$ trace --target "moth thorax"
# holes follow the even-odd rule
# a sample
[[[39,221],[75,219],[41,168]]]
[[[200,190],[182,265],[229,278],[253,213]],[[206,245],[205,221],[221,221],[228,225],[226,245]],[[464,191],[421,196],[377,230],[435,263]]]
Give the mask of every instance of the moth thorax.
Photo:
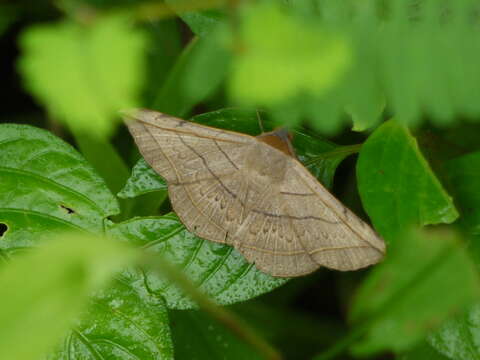
[[[260,179],[270,182],[281,182],[284,178],[287,165],[287,157],[283,154],[262,144],[257,144],[248,154],[246,160],[246,166],[250,171],[255,172]]]

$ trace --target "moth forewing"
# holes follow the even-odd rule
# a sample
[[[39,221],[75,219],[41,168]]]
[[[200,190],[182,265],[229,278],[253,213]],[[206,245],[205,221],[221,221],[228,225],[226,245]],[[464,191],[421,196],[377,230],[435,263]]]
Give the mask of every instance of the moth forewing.
[[[287,277],[305,275],[322,266],[340,270],[353,270],[377,263],[385,254],[384,242],[370,227],[344,206],[320,184],[296,158],[287,136],[274,132],[256,137],[197,124],[149,110],[133,110],[126,117],[128,127],[146,161],[167,181],[172,206],[188,230],[207,240],[231,244],[251,262],[261,270],[274,276]]]

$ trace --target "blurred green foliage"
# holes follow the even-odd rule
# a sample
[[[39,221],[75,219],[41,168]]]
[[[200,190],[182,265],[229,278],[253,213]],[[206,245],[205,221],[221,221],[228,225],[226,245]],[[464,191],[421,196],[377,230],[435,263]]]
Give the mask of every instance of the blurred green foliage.
[[[238,338],[239,322],[219,324],[203,312],[179,284],[133,259],[146,253],[159,263],[169,258],[189,280],[212,299],[251,323],[261,336],[288,358],[342,359],[464,360],[479,359],[480,249],[480,67],[480,2],[476,0],[229,0],[67,0],[30,2],[23,0],[0,6],[0,33],[5,59],[1,64],[5,77],[3,122],[21,122],[29,125],[0,124],[0,323],[0,359],[20,359],[232,359],[263,358],[258,350]],[[208,242],[189,233],[170,210],[166,184],[140,157],[120,120],[119,111],[138,105],[208,125],[254,135],[279,126],[289,127],[298,159],[342,201],[371,223],[388,242],[387,259],[370,270],[347,274],[323,270],[302,279],[277,279],[262,273],[229,246]],[[77,230],[83,235],[58,235]],[[127,242],[135,251],[119,245]]]

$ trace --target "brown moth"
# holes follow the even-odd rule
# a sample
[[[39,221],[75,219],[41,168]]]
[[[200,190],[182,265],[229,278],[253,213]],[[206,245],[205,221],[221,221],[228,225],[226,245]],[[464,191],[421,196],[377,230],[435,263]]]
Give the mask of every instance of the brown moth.
[[[146,161],[167,181],[169,196],[174,210],[188,230],[207,240],[232,245],[260,270],[277,277],[301,276],[312,272],[321,266],[344,271],[362,268],[379,262],[385,255],[385,243],[369,226],[343,205],[321,185],[297,159],[285,129],[262,134],[256,137],[201,125],[149,110],[132,110],[125,117],[128,127]]]

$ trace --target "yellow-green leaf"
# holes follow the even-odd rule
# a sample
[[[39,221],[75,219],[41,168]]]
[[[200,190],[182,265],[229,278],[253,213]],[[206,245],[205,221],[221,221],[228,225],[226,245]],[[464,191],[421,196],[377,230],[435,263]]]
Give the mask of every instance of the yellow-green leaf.
[[[20,38],[22,53],[19,63],[19,67],[26,87],[48,111],[52,116],[73,128],[98,136],[106,136],[112,132],[120,109],[138,106],[137,100],[144,78],[144,51],[146,44],[146,37],[138,30],[134,29],[125,17],[111,16],[97,19],[93,24],[85,26],[69,21],[30,27]]]

